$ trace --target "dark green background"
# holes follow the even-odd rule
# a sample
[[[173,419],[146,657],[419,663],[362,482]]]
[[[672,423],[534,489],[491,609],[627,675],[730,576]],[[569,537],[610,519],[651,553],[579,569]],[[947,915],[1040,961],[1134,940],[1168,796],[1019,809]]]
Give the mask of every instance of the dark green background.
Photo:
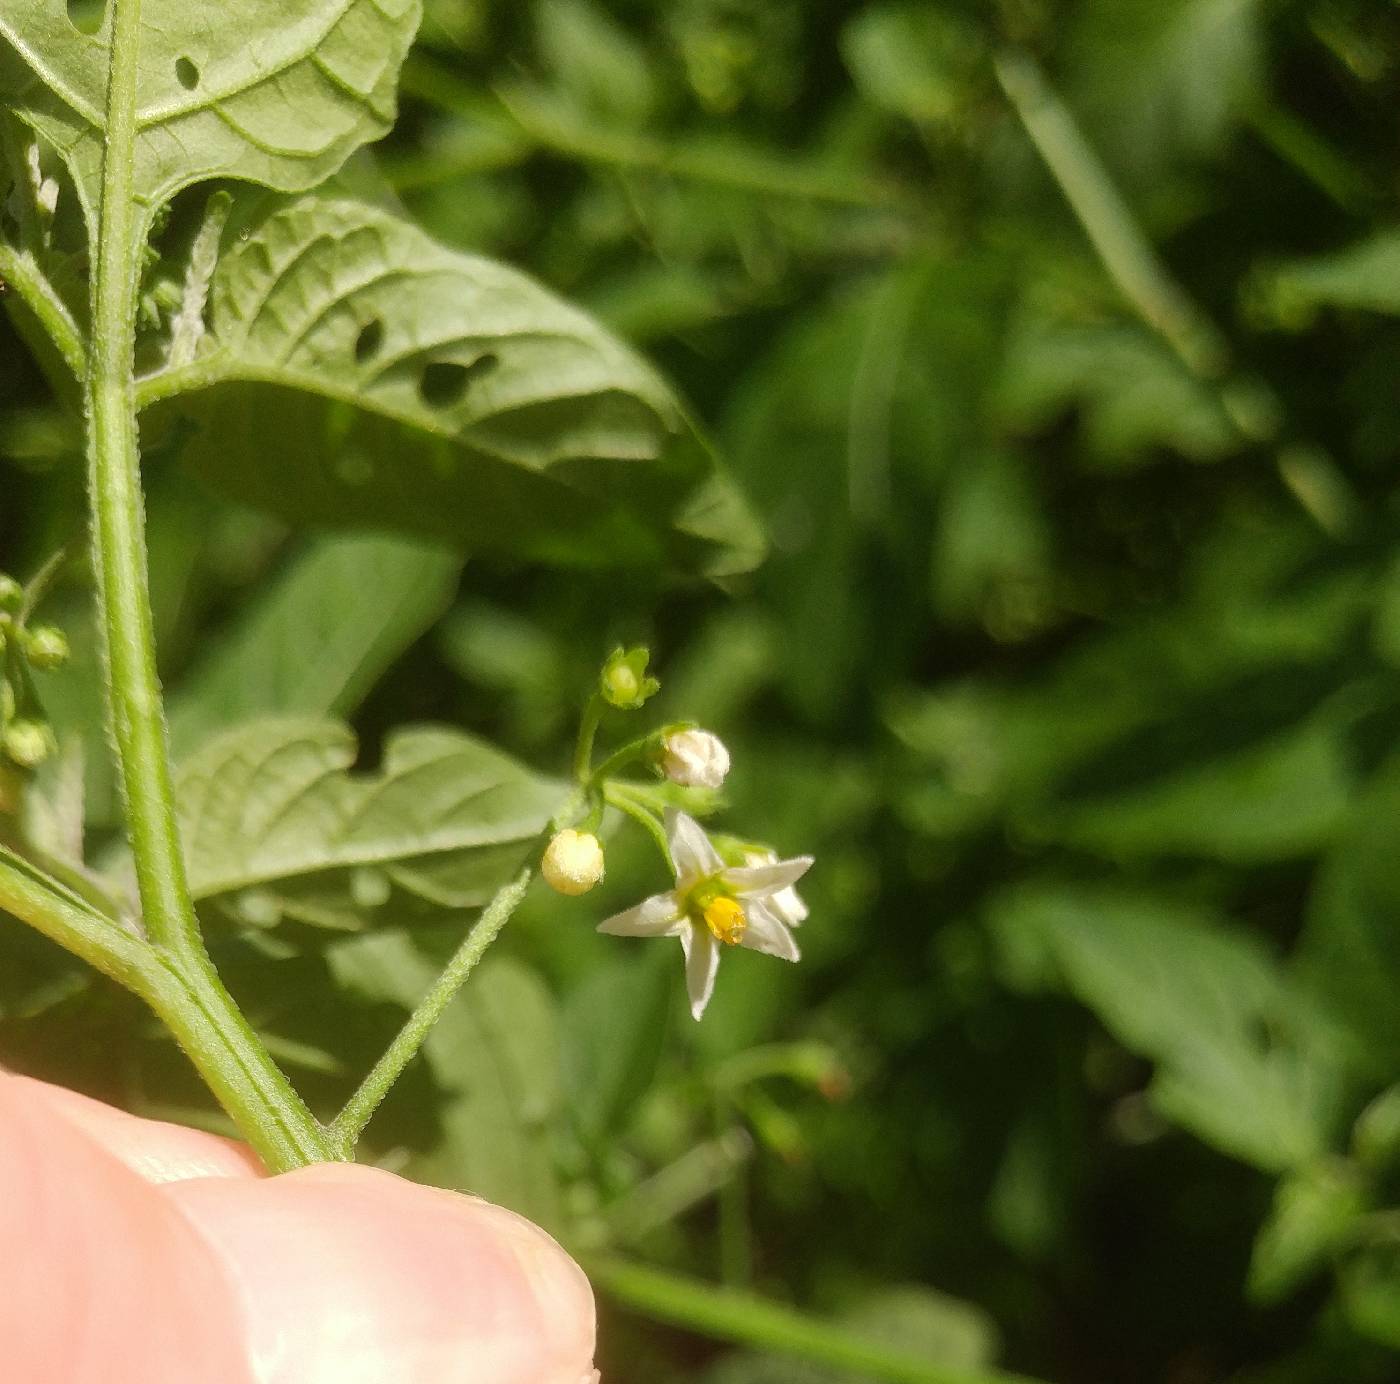
[[[520,264],[639,344],[675,380],[769,527],[771,560],[734,591],[469,561],[451,603],[429,594],[331,700],[361,731],[367,764],[388,727],[429,718],[487,733],[539,768],[558,771],[599,657],[618,639],[652,643],[668,714],[696,717],[726,738],[735,760],[725,825],[814,855],[802,966],[728,956],[702,1027],[683,1015],[676,956],[593,936],[591,923],[660,883],[644,844],[618,836],[603,889],[577,902],[536,896],[502,948],[543,976],[562,1011],[563,1098],[542,1132],[559,1186],[516,1197],[585,1253],[601,1248],[796,1304],[932,1358],[1013,1368],[1064,1384],[1356,1384],[1400,1378],[1400,1253],[1394,1205],[1400,1121],[1381,1096],[1400,1076],[1400,108],[1400,9],[1385,0],[1001,0],[997,4],[430,0],[395,134],[346,175],[380,201],[398,201],[440,239]],[[175,689],[222,656],[234,686],[268,656],[235,632],[316,540],[219,501],[161,456],[148,462],[154,588],[166,680]],[[0,1059],[150,1111],[200,1105],[194,1081],[134,1006],[11,926],[0,930]],[[333,968],[313,938],[257,947],[222,921],[215,945],[237,991],[276,1035],[306,1044],[297,1074],[328,1107],[403,1013]],[[77,436],[11,335],[0,336],[0,567],[24,573],[81,530]],[[603,1375],[619,1381],[832,1381],[856,1376],[740,1353],[604,1300]],[[407,1149],[432,1176],[494,1191],[490,1129],[456,1130],[441,1078],[416,1067],[372,1131],[373,1154]],[[84,656],[44,685],[59,729],[94,731],[94,664],[79,563],[50,607]],[[702,1175],[656,1227],[635,1188],[697,1147],[724,1158],[751,1145],[717,1200]],[[375,604],[372,570],[289,634],[303,657],[342,618],[333,601]],[[92,846],[111,835],[110,783],[90,765]],[[735,1055],[773,1042],[778,1073],[746,1080]],[[425,925],[423,948],[445,948],[461,920]]]

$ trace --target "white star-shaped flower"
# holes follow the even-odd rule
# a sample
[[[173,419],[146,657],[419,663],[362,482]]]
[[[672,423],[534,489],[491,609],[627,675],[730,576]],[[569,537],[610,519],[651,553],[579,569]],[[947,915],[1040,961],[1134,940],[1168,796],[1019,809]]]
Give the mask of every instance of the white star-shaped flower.
[[[710,998],[723,945],[739,945],[795,962],[800,954],[789,927],[770,902],[799,879],[814,862],[807,855],[754,866],[726,866],[703,829],[688,815],[673,808],[666,811],[665,828],[677,885],[673,890],[653,896],[599,924],[598,931],[612,935],[650,937],[679,936],[685,953],[687,988],[693,1016],[698,1020]]]

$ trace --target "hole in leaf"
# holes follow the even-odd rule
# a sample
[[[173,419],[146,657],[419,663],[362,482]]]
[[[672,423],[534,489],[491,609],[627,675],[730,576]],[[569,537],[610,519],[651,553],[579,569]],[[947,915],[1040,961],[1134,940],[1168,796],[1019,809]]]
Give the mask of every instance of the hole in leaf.
[[[193,61],[187,57],[183,56],[177,59],[175,66],[175,72],[177,79],[182,87],[187,90],[192,90],[196,88],[200,79],[200,70]]]
[[[102,26],[106,14],[107,0],[68,0],[67,11],[70,21],[79,32],[88,35],[94,35]]]
[[[490,373],[499,363],[499,358],[493,353],[485,353],[469,365],[452,362],[432,362],[424,368],[419,384],[419,393],[424,402],[432,407],[444,408],[460,402],[472,380]]]
[[[377,354],[382,344],[384,333],[383,322],[378,318],[373,318],[362,327],[354,343],[354,358],[357,364],[363,364]]]

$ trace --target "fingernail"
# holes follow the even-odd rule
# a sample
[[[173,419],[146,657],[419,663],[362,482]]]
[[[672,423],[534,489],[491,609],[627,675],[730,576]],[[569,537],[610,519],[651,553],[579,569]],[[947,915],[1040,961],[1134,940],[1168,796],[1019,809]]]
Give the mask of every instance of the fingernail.
[[[558,1243],[536,1225],[504,1209],[492,1206],[488,1211],[519,1265],[539,1310],[542,1322],[564,1359],[587,1359],[592,1356],[595,1312],[592,1290],[584,1273]],[[597,1371],[581,1376],[580,1384],[595,1384],[599,1377]]]

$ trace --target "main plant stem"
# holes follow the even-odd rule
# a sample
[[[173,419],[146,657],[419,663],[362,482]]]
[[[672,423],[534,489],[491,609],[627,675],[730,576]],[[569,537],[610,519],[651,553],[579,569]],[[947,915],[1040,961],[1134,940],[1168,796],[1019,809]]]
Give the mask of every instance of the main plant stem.
[[[92,335],[86,382],[94,559],[107,652],[109,709],[144,920],[167,979],[147,996],[250,1142],[273,1170],[335,1156],[324,1132],[275,1064],[225,989],[204,948],[185,877],[178,832],[149,600],[133,372],[137,291],[149,210],[136,201],[133,177],[141,0],[113,0],[106,138],[92,300]]]

